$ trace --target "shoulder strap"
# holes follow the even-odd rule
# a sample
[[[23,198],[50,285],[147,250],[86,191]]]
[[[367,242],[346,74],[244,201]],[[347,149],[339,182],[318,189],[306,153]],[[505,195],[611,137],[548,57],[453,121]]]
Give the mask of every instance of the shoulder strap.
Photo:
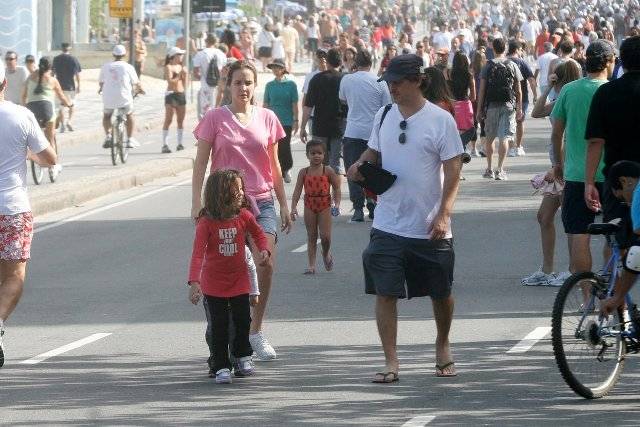
[[[379,130],[383,123],[386,117],[386,116],[392,107],[392,104],[387,104],[384,108],[380,121],[379,126]]]

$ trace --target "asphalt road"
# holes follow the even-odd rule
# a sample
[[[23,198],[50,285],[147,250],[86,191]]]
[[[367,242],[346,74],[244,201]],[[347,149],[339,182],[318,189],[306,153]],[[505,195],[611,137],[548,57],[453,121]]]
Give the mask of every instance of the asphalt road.
[[[550,326],[550,312],[557,288],[522,288],[520,278],[538,268],[539,242],[535,213],[540,198],[531,194],[528,178],[546,168],[547,121],[529,121],[527,156],[508,163],[509,182],[487,181],[479,177],[485,163],[479,158],[466,167],[454,218],[456,254],[455,315],[451,339],[459,377],[444,379],[434,377],[434,324],[428,300],[400,302],[400,382],[392,385],[370,384],[371,376],[384,366],[373,315],[373,297],[364,295],[360,253],[367,244],[370,224],[349,224],[348,200],[343,206],[343,215],[334,221],[335,272],[302,276],[307,254],[295,250],[305,243],[306,235],[301,223],[278,243],[278,266],[265,331],[278,352],[277,361],[257,364],[257,375],[220,387],[207,378],[203,309],[187,303],[186,277],[194,229],[189,219],[190,174],[184,174],[96,200],[88,204],[39,218],[24,296],[6,330],[7,365],[0,370],[0,424],[13,426],[42,424],[65,425],[160,425],[175,424],[230,426],[333,425],[399,426],[446,425],[637,425],[639,370],[633,356],[613,394],[603,400],[587,402],[573,394],[562,380],[555,365],[548,336],[523,353],[506,353],[533,330]],[[36,356],[86,338],[85,344],[38,362]],[[566,242],[558,229],[558,270],[566,267]],[[301,144],[295,144],[296,168],[305,166]]]

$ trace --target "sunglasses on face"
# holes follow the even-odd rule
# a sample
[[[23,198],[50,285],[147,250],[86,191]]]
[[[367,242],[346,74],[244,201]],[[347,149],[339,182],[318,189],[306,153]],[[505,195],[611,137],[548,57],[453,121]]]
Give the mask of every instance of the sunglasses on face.
[[[405,131],[407,127],[407,123],[406,120],[402,120],[399,125],[402,132],[399,136],[398,142],[401,144],[405,144],[406,142],[406,133],[403,131]]]

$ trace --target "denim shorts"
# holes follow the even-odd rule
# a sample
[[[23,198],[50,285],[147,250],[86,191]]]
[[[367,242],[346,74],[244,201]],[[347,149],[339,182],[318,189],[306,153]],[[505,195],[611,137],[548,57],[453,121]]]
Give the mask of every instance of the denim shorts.
[[[258,210],[260,210],[260,214],[255,219],[262,228],[264,232],[272,235],[277,237],[277,217],[273,198],[268,199],[260,200],[257,201]]]
[[[516,113],[514,109],[509,106],[503,105],[491,106],[487,109],[485,120],[485,131],[487,139],[487,142],[491,143],[496,137],[501,140],[514,135],[516,130]]]

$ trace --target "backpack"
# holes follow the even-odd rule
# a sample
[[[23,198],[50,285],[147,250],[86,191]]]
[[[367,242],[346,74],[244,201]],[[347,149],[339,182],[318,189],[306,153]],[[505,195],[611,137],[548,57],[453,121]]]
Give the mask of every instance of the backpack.
[[[209,63],[207,70],[206,79],[205,78],[206,84],[210,87],[217,87],[218,83],[220,79],[220,71],[217,64],[217,58],[215,53]]]
[[[490,61],[487,70],[486,103],[487,105],[492,102],[505,103],[512,103],[514,97],[513,86],[515,79],[512,69],[508,66],[508,62]]]

